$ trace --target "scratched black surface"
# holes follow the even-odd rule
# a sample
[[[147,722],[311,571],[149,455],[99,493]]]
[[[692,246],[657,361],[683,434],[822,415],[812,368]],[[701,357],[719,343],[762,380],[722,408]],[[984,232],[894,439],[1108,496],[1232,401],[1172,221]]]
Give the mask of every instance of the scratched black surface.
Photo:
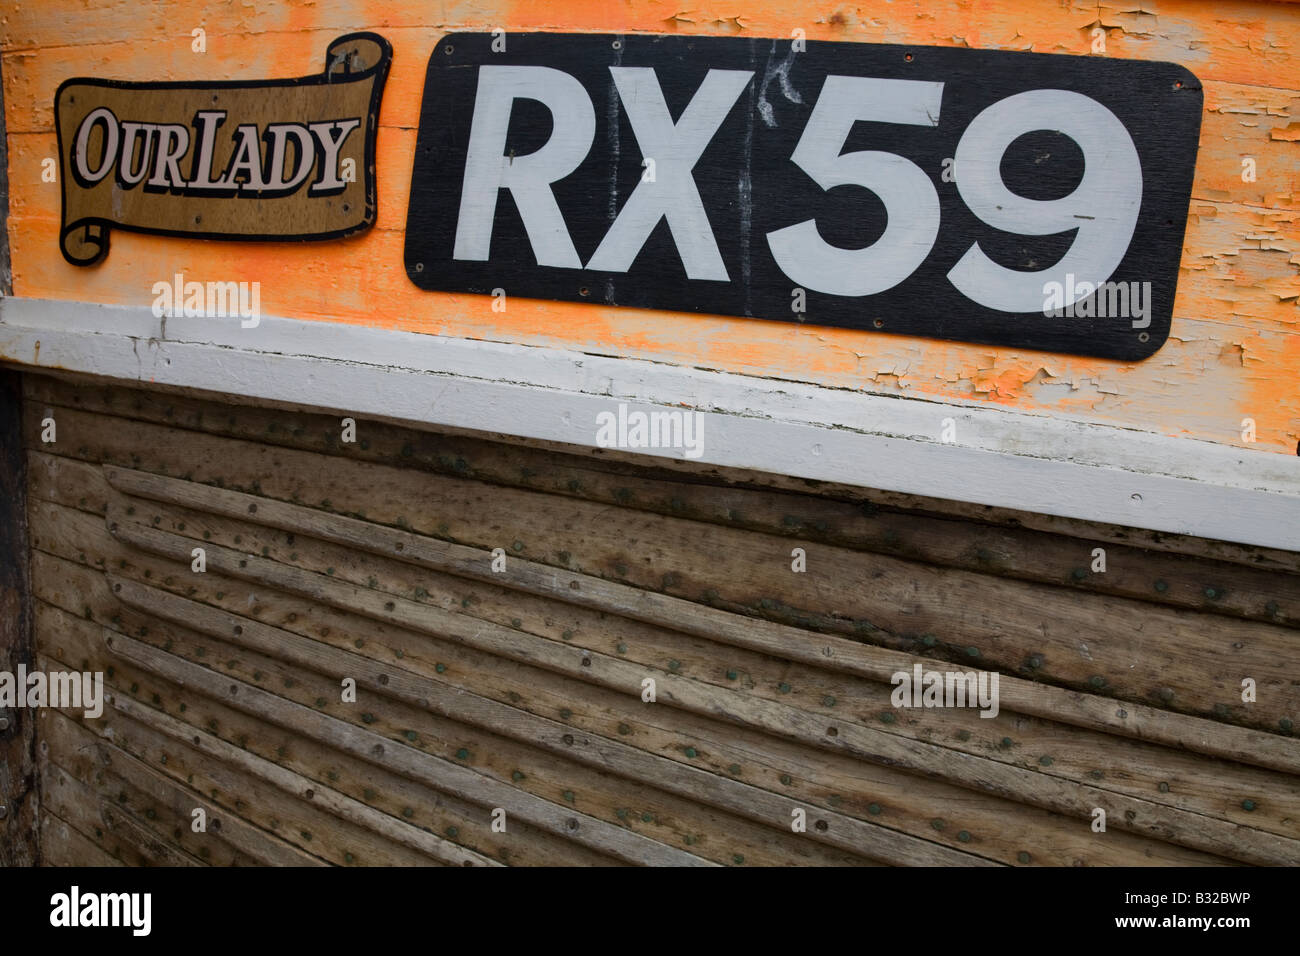
[[[528,297],[769,319],[1128,360],[1146,358],[1168,337],[1198,141],[1203,92],[1195,76],[1177,64],[1096,57],[809,41],[804,52],[792,53],[790,40],[634,35],[508,34],[506,52],[493,52],[491,34],[454,34],[441,39],[429,61],[420,119],[406,232],[405,263],[409,277],[423,289]],[[754,76],[694,168],[694,175],[731,281],[688,280],[666,221],[661,220],[626,274],[538,266],[509,190],[499,192],[489,261],[457,261],[452,254],[479,64],[552,66],[576,77],[592,99],[597,125],[593,146],[582,165],[552,187],[579,256],[587,262],[642,175],[642,156],[609,72],[609,66],[653,66],[675,122],[711,68],[753,70]],[[1135,331],[1129,319],[1045,318],[1040,311],[1013,315],[982,307],[956,291],[946,274],[974,242],[1007,268],[1040,270],[1061,259],[1075,233],[1036,237],[1000,233],[972,214],[942,171],[971,119],[993,103],[1022,91],[1046,88],[1074,90],[1102,102],[1127,126],[1137,148],[1144,178],[1141,214],[1128,252],[1110,281],[1151,281],[1153,308],[1150,328]],[[882,294],[853,298],[807,291],[807,313],[791,312],[793,281],[778,268],[765,239],[767,232],[814,217],[825,241],[848,248],[868,246],[885,230],[885,206],[865,188],[850,185],[824,191],[789,159],[827,74],[938,81],[945,83],[937,128],[859,122],[840,151],[889,150],[912,160],[931,177],[941,201],[941,226],[933,252],[907,280]],[[1065,135],[1044,131],[1023,136],[1008,149],[1000,167],[1007,187],[1031,199],[1068,195],[1083,175],[1083,152]],[[537,101],[521,99],[514,103],[506,150],[522,156],[543,146],[553,130],[549,111]],[[787,62],[791,98],[776,71]]]

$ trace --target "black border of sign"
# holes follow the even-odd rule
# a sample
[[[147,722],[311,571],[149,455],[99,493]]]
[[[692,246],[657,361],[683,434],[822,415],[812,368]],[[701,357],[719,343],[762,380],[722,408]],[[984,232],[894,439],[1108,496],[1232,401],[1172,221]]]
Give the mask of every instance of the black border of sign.
[[[107,258],[110,245],[109,236],[114,229],[144,234],[210,240],[261,242],[331,240],[355,235],[372,227],[378,217],[376,145],[381,100],[393,55],[393,47],[387,39],[376,33],[364,31],[340,35],[329,42],[325,52],[326,71],[301,77],[245,81],[177,81],[139,82],[80,77],[67,78],[59,86],[54,97],[55,127],[60,160],[61,186],[61,214],[59,244],[64,260],[75,266],[93,266]],[[64,152],[61,125],[58,121],[59,100],[69,85],[86,85],[112,89],[155,90],[249,90],[311,85],[331,85],[329,50],[339,44],[359,38],[375,42],[381,50],[381,57],[375,65],[346,76],[349,81],[361,80],[377,73],[369,105],[370,121],[364,148],[365,216],[359,224],[327,233],[234,235],[230,233],[159,229],[123,224],[114,220],[94,217],[78,220],[77,229],[91,224],[106,227],[105,240],[98,255],[91,260],[79,261],[69,257],[63,247],[63,211],[66,207],[69,172],[63,168]]]
[[[1144,261],[1143,274],[1133,273],[1134,264],[1107,281],[1128,282],[1153,274],[1160,308],[1152,310],[1150,328],[1065,326],[1013,329],[1010,323],[1041,316],[1037,313],[988,313],[994,324],[983,330],[957,303],[919,301],[910,313],[885,300],[877,300],[878,316],[848,317],[814,308],[810,292],[807,316],[801,319],[770,308],[722,307],[715,297],[686,295],[677,286],[652,295],[654,277],[641,276],[641,287],[628,280],[637,270],[615,274],[576,269],[538,267],[522,242],[495,263],[504,281],[486,281],[481,262],[451,261],[448,235],[454,233],[455,204],[438,197],[452,178],[458,196],[463,160],[453,143],[463,150],[472,98],[459,82],[449,87],[447,70],[488,62],[492,33],[462,32],[443,35],[431,53],[426,70],[404,239],[404,262],[409,280],[426,291],[489,294],[498,286],[522,298],[738,318],[795,325],[883,332],[915,339],[1131,362],[1149,358],[1168,341],[1172,328],[1203,116],[1203,88],[1197,76],[1180,63],[1065,54],[848,41],[805,41],[808,54],[844,47],[864,58],[885,50],[908,63],[907,69],[959,57],[996,63],[1006,75],[1047,70],[1055,63],[1070,71],[1062,82],[1086,70],[1101,85],[1147,80],[1165,84],[1188,104],[1177,125],[1153,129],[1150,116],[1139,118],[1147,137],[1140,154],[1145,178],[1171,156],[1178,164],[1157,189],[1144,188],[1142,217],[1125,255]],[[575,74],[600,106],[603,102],[573,65],[588,45],[621,51],[616,61],[628,66],[655,44],[689,47],[699,62],[716,65],[703,53],[708,45],[720,44],[717,67],[737,66],[720,45],[751,45],[759,63],[788,49],[791,38],[638,33],[576,33],[533,31],[508,34],[508,53],[496,54],[502,62],[541,63]],[[1131,112],[1158,110],[1156,103],[1138,100]],[[1089,323],[1093,319],[1042,319],[1049,322]],[[904,321],[909,314],[929,316],[918,322]],[[556,187],[582,175],[582,167]],[[603,121],[597,108],[598,143]],[[907,281],[924,281],[916,272]]]

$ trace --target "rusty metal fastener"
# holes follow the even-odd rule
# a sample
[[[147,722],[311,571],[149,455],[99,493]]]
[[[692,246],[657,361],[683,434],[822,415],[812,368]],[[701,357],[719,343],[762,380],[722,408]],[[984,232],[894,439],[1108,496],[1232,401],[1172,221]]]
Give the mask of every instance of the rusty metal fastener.
[[[9,728],[10,722],[8,718],[4,717],[0,717],[0,733],[6,730]]]

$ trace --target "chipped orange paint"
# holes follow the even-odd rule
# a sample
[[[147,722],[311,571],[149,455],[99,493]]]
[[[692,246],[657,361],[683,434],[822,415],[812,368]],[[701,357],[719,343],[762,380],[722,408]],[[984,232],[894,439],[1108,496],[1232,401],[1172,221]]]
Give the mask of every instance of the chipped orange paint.
[[[1259,436],[1253,450],[1295,454],[1300,427],[1300,91],[1300,6],[1268,0],[1146,0],[1141,6],[1015,0],[901,0],[853,4],[804,0],[703,0],[697,5],[650,0],[442,0],[299,0],[232,7],[223,0],[182,0],[144,7],[131,0],[30,0],[10,8],[0,25],[10,162],[10,238],[16,295],[142,305],[152,302],[151,282],[175,274],[261,282],[264,313],[630,356],[883,393],[1009,408],[1239,445],[1242,418],[1254,418]],[[426,61],[444,32],[496,28],[512,31],[644,32],[787,37],[801,28],[809,39],[973,47],[1179,61],[1205,82],[1206,110],[1171,339],[1153,358],[1127,363],[756,320],[512,299],[506,313],[494,313],[486,297],[421,292],[407,280],[401,261],[411,162]],[[327,43],[341,32],[363,29],[385,34],[395,51],[379,129],[379,217],[374,231],[352,240],[298,245],[195,242],[114,232],[112,254],[92,270],[71,268],[58,254],[59,188],[41,181],[40,160],[56,155],[52,126],[53,90],[69,75],[94,75],[128,80],[254,78],[298,75],[316,70]],[[207,30],[207,53],[190,52],[190,29]],[[1105,54],[1091,54],[1095,27],[1104,31]],[[1244,157],[1255,159],[1256,181],[1241,178]]]

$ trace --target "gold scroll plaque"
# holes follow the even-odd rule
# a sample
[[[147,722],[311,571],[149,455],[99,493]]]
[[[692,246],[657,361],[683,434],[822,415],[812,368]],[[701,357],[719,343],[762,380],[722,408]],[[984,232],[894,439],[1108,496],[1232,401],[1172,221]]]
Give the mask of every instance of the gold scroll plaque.
[[[341,36],[328,47],[324,73],[301,78],[239,82],[136,83],[76,78],[61,83],[55,101],[63,196],[60,244],[65,260],[76,265],[92,265],[107,256],[111,227],[153,234],[239,240],[300,240],[341,238],[370,228],[376,218],[375,141],[381,96],[391,60],[391,44],[374,33]]]

